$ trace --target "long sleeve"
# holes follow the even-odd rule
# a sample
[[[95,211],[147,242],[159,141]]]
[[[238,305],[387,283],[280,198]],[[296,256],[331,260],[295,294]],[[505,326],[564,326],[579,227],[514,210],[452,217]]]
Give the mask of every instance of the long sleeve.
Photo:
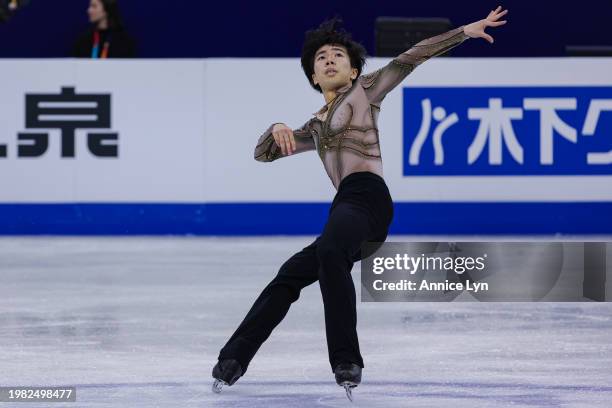
[[[362,85],[366,91],[370,103],[377,104],[383,100],[387,93],[401,83],[403,79],[413,71],[420,64],[431,58],[442,54],[460,44],[469,37],[463,31],[464,25],[439,35],[424,40],[416,44],[411,48],[395,58],[388,64],[384,67],[360,78]]]
[[[272,128],[276,123],[270,126],[260,137],[255,148],[254,155],[255,160],[263,162],[270,162],[282,157],[286,157],[282,153],[281,148],[276,144],[272,135]],[[296,145],[296,149],[293,154],[301,153],[306,151],[315,150],[316,148],[311,132],[310,127],[313,119],[311,119],[298,129],[292,131],[293,133]]]

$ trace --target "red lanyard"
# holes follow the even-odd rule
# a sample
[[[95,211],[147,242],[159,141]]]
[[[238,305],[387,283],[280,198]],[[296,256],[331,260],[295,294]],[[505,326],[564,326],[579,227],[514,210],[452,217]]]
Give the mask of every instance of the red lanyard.
[[[104,59],[108,58],[109,48],[110,48],[110,44],[109,40],[110,34],[108,36],[103,46],[101,53],[100,52],[100,35],[99,31],[94,31],[94,39],[92,51],[92,58],[97,59],[95,58],[100,58]]]

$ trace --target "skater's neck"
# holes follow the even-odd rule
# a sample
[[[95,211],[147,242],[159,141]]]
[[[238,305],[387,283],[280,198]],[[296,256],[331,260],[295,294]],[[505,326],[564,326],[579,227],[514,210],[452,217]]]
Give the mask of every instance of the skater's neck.
[[[324,98],[326,103],[329,104],[336,98],[338,94],[337,93],[335,90],[324,91]]]
[[[327,104],[329,104],[335,100],[338,96],[340,94],[344,93],[351,88],[352,84],[352,82],[348,82],[348,83],[342,85],[336,88],[328,89],[324,89],[323,92],[324,98]]]

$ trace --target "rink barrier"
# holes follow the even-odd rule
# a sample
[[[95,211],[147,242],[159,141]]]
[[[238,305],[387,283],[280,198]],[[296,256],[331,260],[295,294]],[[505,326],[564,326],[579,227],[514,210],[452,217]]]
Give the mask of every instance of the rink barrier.
[[[335,191],[315,150],[267,163],[254,161],[253,152],[258,139],[271,123],[283,121],[293,128],[303,125],[325,101],[306,83],[298,58],[264,59],[212,58],[196,60],[0,60],[0,213],[0,234],[167,234],[234,235],[319,234]],[[612,234],[612,58],[434,58],[416,69],[383,99],[378,123],[385,181],[397,206],[391,234],[520,234]],[[370,58],[364,74],[389,64],[388,58]],[[237,91],[228,93],[228,82]]]
[[[0,204],[0,235],[30,235],[45,234],[56,235],[230,235],[316,235],[321,234],[331,203],[217,203],[195,204],[98,204],[85,203],[79,204]],[[389,234],[445,235],[460,234],[507,234],[512,235],[607,234],[612,230],[612,203],[417,203],[395,202],[394,207],[394,217]]]

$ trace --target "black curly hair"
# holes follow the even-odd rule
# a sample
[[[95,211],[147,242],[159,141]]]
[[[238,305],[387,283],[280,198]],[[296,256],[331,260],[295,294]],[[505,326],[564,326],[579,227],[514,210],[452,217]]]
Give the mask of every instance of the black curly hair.
[[[318,28],[309,30],[306,33],[301,55],[301,64],[304,72],[309,82],[314,89],[322,93],[320,86],[313,83],[314,65],[315,54],[320,47],[329,44],[338,44],[344,46],[347,50],[351,63],[351,67],[358,70],[358,77],[361,73],[366,59],[366,50],[362,45],[351,38],[351,34],[341,27],[342,21],[339,17],[335,17],[322,22]]]

